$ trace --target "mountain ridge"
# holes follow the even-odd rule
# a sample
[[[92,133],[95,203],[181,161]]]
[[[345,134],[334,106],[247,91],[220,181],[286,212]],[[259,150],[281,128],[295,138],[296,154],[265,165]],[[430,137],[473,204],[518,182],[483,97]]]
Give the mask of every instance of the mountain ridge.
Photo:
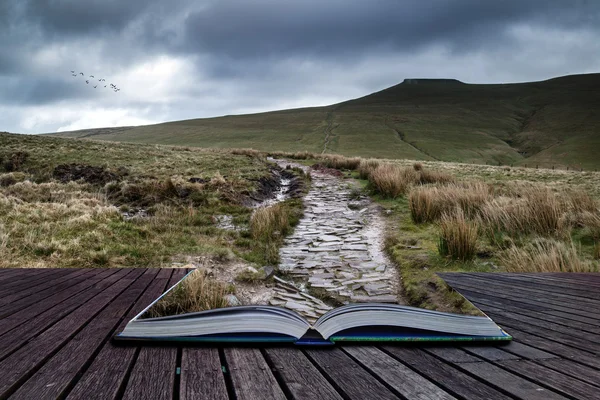
[[[358,98],[327,106],[273,111],[269,112],[167,122],[159,124],[127,128],[123,127],[57,133],[56,136],[132,142],[208,147],[248,147],[268,151],[305,151],[335,153],[352,156],[452,161],[478,163],[553,166],[592,169],[600,166],[600,112],[600,73],[564,76],[536,82],[489,84],[470,84],[451,79],[408,78],[396,85]]]

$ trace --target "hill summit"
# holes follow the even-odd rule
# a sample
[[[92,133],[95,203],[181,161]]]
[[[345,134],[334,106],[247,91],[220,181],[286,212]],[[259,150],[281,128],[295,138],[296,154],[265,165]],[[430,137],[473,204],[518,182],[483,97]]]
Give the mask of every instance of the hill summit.
[[[561,77],[539,82],[508,84],[467,84],[454,79],[434,79],[408,78],[399,84],[364,97],[328,106],[213,118],[196,119],[112,130],[98,129],[56,134],[67,137],[89,137],[102,140],[208,147],[245,147],[268,151],[303,151],[335,153],[351,156],[451,161],[455,162],[551,166],[594,169],[600,166],[600,73]]]

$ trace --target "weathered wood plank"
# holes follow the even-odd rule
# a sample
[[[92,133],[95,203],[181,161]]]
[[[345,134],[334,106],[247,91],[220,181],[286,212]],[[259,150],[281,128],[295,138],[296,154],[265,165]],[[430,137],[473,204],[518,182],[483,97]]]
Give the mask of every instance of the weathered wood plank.
[[[73,292],[73,287],[82,282],[93,279],[96,276],[103,273],[102,269],[97,271],[93,273],[87,273],[83,275],[77,276],[65,282],[55,284],[55,285],[42,289],[38,292],[11,302],[9,302],[0,307],[0,318],[9,318],[17,313],[20,315],[24,310],[30,306],[51,301],[54,297],[58,297],[65,293],[74,295],[78,292]]]
[[[335,383],[336,389],[341,390],[347,398],[354,399],[364,399],[367,393],[373,398],[382,399],[397,399],[398,397],[370,374],[340,349],[334,348],[335,349],[313,350],[307,350],[308,354],[325,374]]]
[[[555,358],[553,359],[547,359],[538,361],[539,364],[557,371],[563,374],[568,375],[586,382],[595,386],[600,387],[600,370],[585,366],[570,360]]]
[[[526,345],[515,340],[513,340],[509,344],[501,346],[501,350],[515,354],[519,358],[523,358],[531,360],[539,360],[546,359],[557,358],[560,356],[546,352],[531,346]],[[469,348],[465,348],[465,350],[471,350],[470,346]]]
[[[117,296],[134,282],[143,271],[125,271],[126,275],[121,279],[117,272],[106,279],[115,279],[114,283],[102,292],[48,329],[28,342],[0,363],[0,374],[3,378],[0,382],[0,397],[8,394],[17,388],[33,372],[42,365],[44,361],[67,342],[90,320]]]
[[[259,349],[253,348],[225,348],[225,353],[227,365],[231,376],[234,391],[237,399],[242,400],[265,399],[263,400],[278,399],[285,399],[286,397],[284,393],[270,369]]]
[[[543,298],[539,296],[532,295],[530,296],[524,291],[517,293],[510,292],[506,290],[486,289],[482,289],[481,286],[469,286],[457,283],[454,287],[459,293],[468,298],[482,297],[486,299],[492,298],[495,299],[499,298],[504,300],[537,306],[541,306],[549,310],[554,310],[569,313],[567,314],[579,315],[596,321],[600,321],[600,317],[587,311],[588,306],[584,306],[573,304],[560,300],[556,300],[552,298]]]
[[[593,400],[594,399],[600,399],[600,391],[598,387],[581,381],[572,377],[527,360],[519,361],[502,361],[497,363],[510,371],[514,371],[526,377],[567,396],[572,396],[577,398]],[[549,396],[543,398],[552,398]],[[511,388],[507,388],[509,391]]]
[[[466,346],[460,349],[471,354],[475,354],[479,357],[489,361],[512,360],[516,360],[520,359],[520,357],[512,353],[505,351],[501,348],[496,347],[492,347],[488,345],[476,345],[472,346]]]
[[[375,375],[385,382],[397,392],[408,399],[434,400],[436,399],[443,400],[454,399],[456,398],[440,388],[426,378],[413,371],[398,361],[375,347],[367,346],[349,346],[342,349],[349,354]]]
[[[509,397],[492,387],[451,366],[420,349],[414,348],[390,346],[383,346],[384,350],[416,371],[455,396],[470,399],[486,400],[491,399],[511,399]]]
[[[3,284],[17,279],[21,279],[23,276],[31,274],[31,275],[35,274],[30,269],[26,268],[8,268],[4,269],[0,269],[0,288]]]
[[[549,293],[532,288],[522,289],[517,289],[507,284],[502,284],[489,280],[485,280],[467,277],[461,277],[459,282],[455,278],[446,281],[452,286],[459,290],[462,288],[478,291],[485,290],[484,294],[487,293],[503,293],[511,297],[519,300],[524,297],[540,302],[548,307],[551,305],[561,305],[575,309],[583,307],[593,307],[598,304],[596,300],[555,293]],[[588,316],[600,317],[600,312],[590,308]]]
[[[0,288],[0,296],[4,296],[10,293],[14,293],[24,288],[28,288],[43,285],[50,279],[64,275],[72,270],[58,269],[40,269],[39,272],[32,276],[25,276],[15,281],[3,284]]]
[[[21,299],[27,298],[29,296],[36,295],[36,298],[44,298],[39,296],[40,293],[46,291],[52,294],[63,288],[67,287],[74,281],[84,279],[98,273],[99,270],[74,269],[68,274],[61,275],[57,277],[52,277],[52,279],[45,280],[43,285],[39,285],[34,287],[28,287],[24,289],[15,291],[5,295],[0,300],[0,305],[12,304]]]
[[[519,342],[561,357],[567,359],[596,368],[600,368],[600,357],[583,350],[577,349],[562,343],[560,339],[554,340],[542,337],[520,330],[515,327],[511,327],[510,331],[513,336],[513,338]]]
[[[184,348],[182,355],[180,390],[180,400],[192,400],[204,398],[218,400],[227,400],[228,396],[227,389],[217,348]]]
[[[150,347],[146,346],[141,348],[128,382],[125,393],[124,399],[136,399],[144,396],[144,394],[153,393],[155,399],[172,399],[177,365],[176,366],[177,351],[177,347]],[[176,270],[176,277],[171,277],[174,270],[168,269],[164,269],[160,271],[158,278],[165,280],[167,288],[179,281],[184,274],[183,270]]]
[[[0,336],[0,359],[4,359],[8,355],[29,341],[29,340],[70,314],[74,310],[86,303],[90,299],[97,295],[114,284],[117,279],[127,275],[130,271],[122,270],[115,274],[109,272],[104,276],[99,277],[92,287],[77,295],[70,298],[39,315],[34,319],[28,321],[16,327],[12,330]]]
[[[125,388],[125,379],[132,366],[135,357],[139,350],[138,346],[118,346],[109,341],[105,345],[82,376],[68,396],[67,399],[96,400],[112,399],[117,398],[120,390]],[[118,326],[114,333],[122,331],[126,323],[165,291],[167,279],[154,279],[149,287],[135,303],[132,308]],[[149,269],[144,275],[156,276],[158,269]]]
[[[267,348],[265,352],[268,358],[288,390],[295,399],[318,399],[322,400],[335,399],[343,399],[340,395],[319,371],[298,348]]]
[[[460,364],[460,368],[465,370],[500,389],[505,391],[518,398],[530,400],[538,400],[565,399],[565,397],[536,383],[527,380],[509,372],[499,367],[486,362],[480,362],[478,363],[466,363]],[[506,361],[517,363],[530,361]]]
[[[146,289],[152,281],[153,276],[139,273],[137,278],[126,290],[121,293],[85,326],[53,356],[45,361],[44,365],[27,380],[11,397],[15,399],[29,399],[37,396],[43,398],[52,398],[63,397],[67,388],[72,384],[80,372],[104,342],[109,339],[114,329],[134,302]]]
[[[59,314],[57,305],[75,296],[80,295],[79,298],[83,299],[82,292],[89,290],[94,284],[118,271],[114,269],[106,269],[90,277],[76,283],[68,290],[64,290],[51,297],[30,305],[16,313],[2,319],[2,323],[0,326],[0,336],[9,331],[21,325],[37,316],[35,323],[38,327],[42,324],[41,320],[44,318],[43,313],[47,311],[54,317],[59,318]],[[82,304],[80,299],[75,302],[71,301],[72,304]]]

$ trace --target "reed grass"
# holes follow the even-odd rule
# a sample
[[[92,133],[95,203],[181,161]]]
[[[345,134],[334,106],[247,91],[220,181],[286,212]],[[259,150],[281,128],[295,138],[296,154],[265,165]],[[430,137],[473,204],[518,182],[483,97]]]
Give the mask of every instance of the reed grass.
[[[453,213],[444,213],[440,220],[440,234],[438,248],[440,255],[449,257],[456,260],[466,261],[471,259],[475,256],[477,248],[478,228],[476,223],[466,219],[465,214],[461,208],[457,208]]]

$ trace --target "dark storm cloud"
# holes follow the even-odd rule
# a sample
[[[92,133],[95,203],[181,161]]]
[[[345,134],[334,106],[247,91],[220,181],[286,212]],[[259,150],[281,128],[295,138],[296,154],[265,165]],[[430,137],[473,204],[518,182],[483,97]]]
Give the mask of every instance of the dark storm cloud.
[[[586,9],[573,10],[577,2],[504,0],[498,1],[464,0],[405,1],[389,0],[354,1],[343,0],[323,1],[238,1],[212,2],[204,9],[189,15],[185,22],[185,43],[190,50],[219,54],[232,58],[248,58],[298,56],[306,55],[333,58],[345,55],[355,56],[365,52],[386,50],[409,51],[417,47],[434,43],[444,43],[454,49],[467,51],[483,45],[495,47],[506,42],[505,30],[508,25],[533,19],[538,19],[549,24],[564,23],[574,25],[598,22],[598,3],[580,2]],[[569,15],[569,21],[562,21],[562,15]]]
[[[523,81],[548,78],[554,75],[599,71],[600,2],[593,0],[502,0],[252,0],[1,0],[0,5],[0,116],[3,107],[40,107],[62,109],[65,103],[120,110],[131,114],[157,115],[167,119],[187,118],[337,101],[381,89],[410,76],[454,77],[473,82]],[[110,97],[73,83],[68,73],[70,69],[125,79],[123,94]],[[0,131],[7,126],[19,131],[19,119],[0,120]],[[157,80],[141,79],[143,75],[153,76]],[[57,129],[57,125],[48,125],[47,130]],[[61,125],[69,118],[63,115]]]

